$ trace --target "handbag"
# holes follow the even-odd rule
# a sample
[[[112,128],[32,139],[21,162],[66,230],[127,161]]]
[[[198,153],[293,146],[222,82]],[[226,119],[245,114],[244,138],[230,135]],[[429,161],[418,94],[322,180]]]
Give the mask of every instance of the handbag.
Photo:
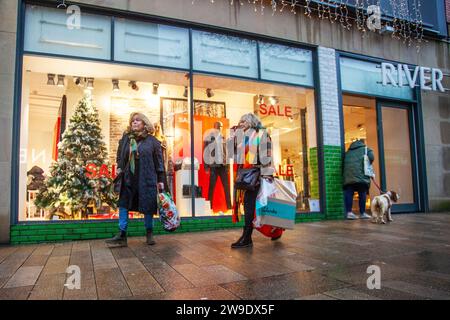
[[[375,175],[373,167],[367,154],[367,146],[365,147],[364,162],[364,172],[365,176],[371,177],[375,177]]]
[[[238,190],[254,191],[258,189],[260,185],[260,169],[261,168],[258,167],[254,168],[238,168],[236,177],[235,186]]]
[[[120,194],[120,192],[123,180],[124,174],[122,170],[121,172],[119,172],[113,180],[113,191],[118,194]]]

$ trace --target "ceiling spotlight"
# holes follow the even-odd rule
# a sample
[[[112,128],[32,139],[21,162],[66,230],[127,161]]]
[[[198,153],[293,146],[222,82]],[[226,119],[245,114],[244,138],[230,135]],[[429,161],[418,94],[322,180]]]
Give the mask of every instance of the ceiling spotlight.
[[[214,96],[214,93],[213,93],[211,88],[207,88],[206,90],[206,94],[208,98],[210,98]]]
[[[47,75],[48,77],[47,85],[55,85],[55,79],[54,81],[55,75],[56,74],[49,74]]]
[[[137,81],[130,81],[128,85],[133,89],[131,90],[138,91],[139,91],[139,88],[136,82]]]
[[[279,100],[277,97],[273,96],[272,95],[269,99],[269,100],[272,105],[274,105],[278,104]]]
[[[361,131],[365,130],[364,129],[364,128],[363,124],[360,124],[356,127]]]
[[[258,95],[257,104],[260,105],[264,104],[264,96],[262,95]]]
[[[75,85],[80,86],[82,85],[82,79],[80,77],[76,77],[75,79],[74,77],[74,81]]]
[[[120,90],[119,85],[119,81],[118,79],[114,79],[112,80],[113,88],[113,92],[119,92]]]
[[[153,83],[153,89],[152,93],[155,95],[159,94],[158,93],[159,84],[157,83]]]
[[[63,75],[58,75],[58,79],[57,86],[60,87],[64,87],[64,82],[65,76]]]
[[[87,78],[87,84],[86,88],[90,90],[93,90],[94,88],[94,78]]]
[[[188,88],[186,85],[185,88],[183,96],[187,98],[188,96]]]

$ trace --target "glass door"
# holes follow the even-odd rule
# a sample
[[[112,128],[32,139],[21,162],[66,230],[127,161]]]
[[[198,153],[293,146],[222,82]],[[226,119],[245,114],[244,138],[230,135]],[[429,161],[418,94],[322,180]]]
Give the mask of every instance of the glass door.
[[[417,178],[415,140],[414,135],[413,114],[410,105],[395,104],[387,102],[378,101],[377,105],[378,123],[378,137],[380,146],[381,182],[381,186],[383,190],[392,190],[396,192],[400,195],[400,200],[393,208],[393,212],[413,212],[418,210]]]

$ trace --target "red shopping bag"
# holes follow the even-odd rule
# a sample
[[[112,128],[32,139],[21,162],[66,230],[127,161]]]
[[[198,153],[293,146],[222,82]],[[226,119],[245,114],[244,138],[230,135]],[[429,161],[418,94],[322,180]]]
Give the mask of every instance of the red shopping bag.
[[[285,229],[268,225],[261,225],[260,227],[256,227],[256,229],[264,235],[270,238],[276,238],[281,236]]]

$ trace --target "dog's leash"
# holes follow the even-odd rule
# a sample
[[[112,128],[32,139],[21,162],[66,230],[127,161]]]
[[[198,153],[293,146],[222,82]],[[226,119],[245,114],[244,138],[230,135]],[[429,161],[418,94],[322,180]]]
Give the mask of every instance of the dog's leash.
[[[372,180],[374,184],[380,192],[380,194],[384,194],[387,192],[382,191],[381,187],[379,186],[373,177],[371,177],[371,181]]]

